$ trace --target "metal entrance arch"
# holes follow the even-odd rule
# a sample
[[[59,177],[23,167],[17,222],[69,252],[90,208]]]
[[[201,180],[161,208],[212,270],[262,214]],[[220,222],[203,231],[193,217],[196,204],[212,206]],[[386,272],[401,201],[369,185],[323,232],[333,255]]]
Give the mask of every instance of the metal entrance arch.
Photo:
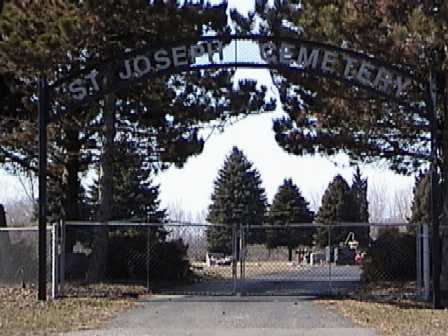
[[[429,70],[429,80],[422,82],[414,76],[414,69],[408,65],[396,66],[359,52],[322,43],[294,38],[284,38],[256,35],[222,35],[204,37],[194,40],[188,40],[166,45],[150,47],[125,53],[113,59],[88,64],[82,70],[74,72],[49,84],[46,78],[39,79],[39,271],[38,298],[46,300],[46,248],[47,202],[47,129],[48,125],[84,106],[115,91],[122,90],[159,76],[191,71],[221,68],[275,69],[308,74],[318,77],[329,78],[366,91],[372,95],[386,100],[395,102],[404,107],[421,112],[431,125],[431,147],[433,242],[433,300],[438,306],[440,281],[439,229],[438,184],[438,145],[437,141],[438,123],[435,111],[436,93],[435,83]],[[259,57],[252,59],[242,58],[245,48],[251,47],[259,50]]]

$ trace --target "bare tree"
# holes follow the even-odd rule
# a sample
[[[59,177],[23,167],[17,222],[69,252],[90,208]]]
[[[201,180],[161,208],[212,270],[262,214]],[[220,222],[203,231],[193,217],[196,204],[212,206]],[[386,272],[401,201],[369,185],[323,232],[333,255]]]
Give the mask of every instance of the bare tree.
[[[369,213],[370,221],[376,223],[384,222],[388,216],[388,190],[385,181],[377,181],[373,183],[369,183],[368,190],[368,195]]]
[[[190,223],[201,224],[206,222],[207,210],[205,209],[201,211],[197,212],[193,212],[185,209],[182,205],[180,201],[176,201],[169,204],[167,208],[168,215],[170,222],[177,222]]]
[[[27,197],[20,199],[10,199],[5,202],[4,205],[6,216],[6,220],[8,227],[20,227],[33,225],[33,222],[35,218],[34,213],[34,206]]]
[[[32,172],[27,172],[20,174],[16,175],[19,182],[22,188],[22,190],[29,202],[35,205],[37,205],[37,195],[36,191],[37,183],[37,179]]]
[[[394,221],[397,222],[406,222],[410,216],[411,212],[412,195],[413,195],[412,189],[413,187],[411,184],[398,188],[386,183],[387,182],[383,180],[382,180],[369,184],[368,195],[369,207],[369,211],[371,222],[377,222],[377,223]]]
[[[410,184],[409,186],[403,187],[395,191],[393,195],[392,202],[390,202],[389,213],[391,218],[398,221],[403,222],[407,222],[411,215],[411,206],[413,195],[412,187]]]

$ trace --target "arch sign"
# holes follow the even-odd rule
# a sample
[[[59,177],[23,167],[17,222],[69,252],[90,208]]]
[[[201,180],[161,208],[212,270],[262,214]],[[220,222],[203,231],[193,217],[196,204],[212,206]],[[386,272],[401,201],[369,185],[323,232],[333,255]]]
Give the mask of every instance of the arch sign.
[[[366,54],[321,43],[292,38],[279,38],[256,35],[227,35],[223,36],[212,36],[160,46],[152,46],[142,49],[124,53],[113,59],[87,65],[82,70],[74,72],[49,85],[45,79],[39,81],[39,137],[40,143],[39,204],[40,250],[39,263],[39,294],[45,295],[46,258],[45,239],[47,197],[46,193],[47,163],[47,125],[70,113],[76,113],[76,110],[111,93],[126,89],[155,77],[183,72],[231,68],[272,69],[308,74],[312,76],[333,79],[365,91],[383,99],[396,102],[402,106],[413,108],[424,108],[428,116],[431,116],[433,104],[429,94],[429,85],[418,81],[408,67],[392,65]]]
[[[409,97],[424,99],[424,88],[410,72],[391,65],[364,54],[320,43],[290,38],[277,39],[255,35],[248,36],[216,36],[204,37],[198,40],[156,47],[151,47],[123,54],[112,60],[89,66],[82,70],[60,79],[49,87],[51,97],[58,100],[52,102],[53,112],[58,111],[58,115],[67,113],[98,99],[111,92],[125,89],[156,76],[191,71],[219,68],[249,68],[282,69],[286,71],[311,73],[316,76],[331,78],[368,91],[376,95],[407,105],[411,104]],[[59,116],[50,116],[50,122],[56,120]]]

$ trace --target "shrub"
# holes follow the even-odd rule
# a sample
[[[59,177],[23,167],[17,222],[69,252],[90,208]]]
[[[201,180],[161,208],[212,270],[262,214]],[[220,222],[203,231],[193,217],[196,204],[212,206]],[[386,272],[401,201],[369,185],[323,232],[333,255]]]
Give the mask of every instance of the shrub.
[[[152,234],[148,245],[148,238],[146,230],[139,232],[135,230],[127,230],[110,233],[109,238],[109,245],[107,269],[107,278],[111,280],[123,280],[146,281],[147,277],[147,271],[149,266],[149,277],[152,282],[173,281],[187,280],[190,275],[190,264],[187,257],[188,246],[180,239],[170,241],[166,241],[157,235]]]
[[[403,280],[414,280],[416,277],[416,239],[414,235],[406,233],[401,233],[396,230],[387,230],[380,234],[377,240],[373,242],[367,250],[367,254],[363,261],[362,270],[362,280],[365,282]]]
[[[152,281],[177,281],[189,279],[192,274],[190,270],[190,265],[187,256],[188,245],[185,244],[182,239],[159,243],[152,251],[150,259],[150,276]]]

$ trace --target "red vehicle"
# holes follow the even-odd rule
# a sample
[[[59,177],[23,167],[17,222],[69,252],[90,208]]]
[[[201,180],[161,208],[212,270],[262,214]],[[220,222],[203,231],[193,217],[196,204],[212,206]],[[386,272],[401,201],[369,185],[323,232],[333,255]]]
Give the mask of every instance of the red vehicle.
[[[363,261],[365,254],[364,252],[357,252],[355,256],[355,264],[357,265],[361,265]]]

